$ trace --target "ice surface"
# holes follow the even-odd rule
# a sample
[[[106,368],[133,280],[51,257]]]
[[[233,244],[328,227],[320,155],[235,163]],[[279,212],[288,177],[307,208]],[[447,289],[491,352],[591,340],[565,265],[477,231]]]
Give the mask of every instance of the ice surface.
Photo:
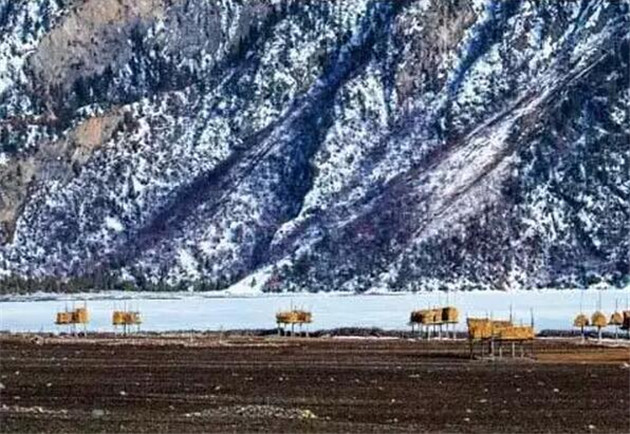
[[[255,289],[247,295],[247,291],[194,293],[136,293],[112,292],[74,296],[43,294],[11,298],[0,303],[0,330],[53,332],[62,330],[53,324],[56,311],[72,306],[73,301],[79,307],[85,298],[92,317],[88,329],[92,331],[111,331],[111,312],[116,308],[128,307],[141,310],[144,320],[141,328],[148,331],[242,329],[275,328],[275,312],[292,306],[301,307],[313,311],[314,321],[310,330],[343,327],[377,327],[385,329],[407,329],[410,310],[434,306],[453,305],[459,307],[461,316],[458,330],[464,330],[466,316],[491,316],[496,319],[507,318],[512,304],[515,323],[530,324],[530,309],[533,309],[536,329],[570,329],[575,315],[579,312],[582,299],[584,313],[590,314],[596,309],[600,293],[602,300],[602,310],[608,315],[612,314],[617,300],[620,309],[625,308],[630,296],[630,287],[623,290],[584,290],[582,297],[579,290],[542,290],[503,292],[496,291],[448,293],[436,292],[389,294],[308,294],[258,295]]]

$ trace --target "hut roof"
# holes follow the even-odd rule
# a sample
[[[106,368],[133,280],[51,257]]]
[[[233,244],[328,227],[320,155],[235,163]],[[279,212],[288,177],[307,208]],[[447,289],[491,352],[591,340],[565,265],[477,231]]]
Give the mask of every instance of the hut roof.
[[[586,327],[590,325],[589,318],[584,314],[578,314],[574,320],[573,326],[577,327]]]
[[[412,311],[410,315],[410,322],[425,325],[437,325],[447,323],[453,323],[458,322],[458,318],[459,314],[457,308],[448,306],[450,307],[444,307],[432,309],[424,309]]]
[[[435,309],[420,309],[412,312],[410,317],[411,323],[418,323],[426,325],[432,324],[436,324],[440,321],[441,317],[441,310]]]
[[[59,325],[64,325],[71,324],[72,322],[72,312],[58,312],[57,314],[55,323]]]
[[[473,339],[485,339],[493,337],[499,337],[504,330],[514,327],[511,321],[507,320],[493,320],[485,318],[467,318],[468,333],[470,338]]]
[[[76,308],[72,313],[72,322],[78,324],[87,324],[89,321],[89,314],[87,308]]]
[[[298,321],[302,323],[308,323],[312,322],[312,313],[308,311],[302,310],[296,310],[298,311],[294,311],[297,313]]]
[[[614,312],[611,316],[609,323],[612,325],[623,325],[624,319],[622,313],[618,312]]]
[[[499,340],[527,340],[534,339],[535,335],[533,327],[529,326],[504,326],[498,331],[497,336]]]
[[[459,317],[459,313],[456,307],[448,306],[447,307],[443,307],[441,310],[441,320],[444,322],[450,323],[454,323],[458,322]]]
[[[281,311],[276,313],[276,323],[287,324],[312,323],[312,313],[304,310],[292,310],[290,311]]]
[[[140,312],[136,311],[114,311],[112,317],[112,321],[113,325],[138,325],[142,323],[141,319]]]
[[[121,311],[114,311],[112,317],[112,324],[115,325],[123,325],[124,323],[124,313]]]
[[[607,325],[607,319],[605,315],[601,312],[599,310],[592,314],[591,321],[592,326],[597,327],[606,327]]]

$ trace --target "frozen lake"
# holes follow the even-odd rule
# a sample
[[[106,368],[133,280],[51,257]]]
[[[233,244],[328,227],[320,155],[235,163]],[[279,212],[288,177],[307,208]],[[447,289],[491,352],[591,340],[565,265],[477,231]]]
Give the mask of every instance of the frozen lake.
[[[309,327],[314,330],[341,327],[377,327],[385,329],[406,329],[410,311],[419,308],[443,306],[447,304],[447,294],[434,292],[379,295],[324,294],[258,295],[244,296],[210,293],[177,293],[171,294],[111,292],[73,296],[44,294],[26,297],[18,297],[0,302],[0,331],[41,331],[52,332],[61,330],[54,323],[55,313],[74,303],[80,307],[85,299],[91,315],[88,331],[111,331],[111,313],[114,308],[130,307],[141,311],[143,318],[142,329],[151,331],[245,329],[275,328],[275,312],[292,306],[304,308],[313,311],[314,323]],[[496,319],[509,317],[511,304],[516,323],[530,324],[530,309],[533,309],[536,329],[569,329],[575,315],[579,312],[581,299],[585,313],[590,314],[596,309],[600,293],[603,312],[610,316],[617,302],[620,309],[626,309],[630,293],[630,289],[621,290],[541,290],[505,292],[486,291],[482,292],[453,292],[448,295],[448,304],[456,306],[460,311],[460,329],[464,328],[466,316],[491,316]]]

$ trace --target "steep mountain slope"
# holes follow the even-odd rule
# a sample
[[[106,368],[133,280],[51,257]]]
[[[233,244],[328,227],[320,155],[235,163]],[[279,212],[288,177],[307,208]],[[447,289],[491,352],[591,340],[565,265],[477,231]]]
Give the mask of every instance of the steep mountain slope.
[[[626,285],[630,278],[630,231],[629,2],[594,1],[570,2],[498,1],[220,1],[174,0],[0,1],[0,243],[1,273],[35,277],[109,274],[141,284],[190,284],[205,288],[225,287],[241,279],[268,290],[337,290],[567,286],[600,283]]]

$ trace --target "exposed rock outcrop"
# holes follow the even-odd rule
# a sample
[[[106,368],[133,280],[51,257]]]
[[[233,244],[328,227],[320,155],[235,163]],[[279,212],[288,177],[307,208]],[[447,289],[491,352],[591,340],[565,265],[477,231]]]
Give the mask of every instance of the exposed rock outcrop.
[[[40,2],[0,2],[0,138],[0,269],[3,274],[74,276],[96,272],[118,274],[121,279],[216,288],[246,279],[267,290],[385,289],[558,287],[596,284],[627,285],[630,277],[630,228],[629,7],[627,2],[445,1],[374,2],[365,0],[330,2],[107,0]]]

